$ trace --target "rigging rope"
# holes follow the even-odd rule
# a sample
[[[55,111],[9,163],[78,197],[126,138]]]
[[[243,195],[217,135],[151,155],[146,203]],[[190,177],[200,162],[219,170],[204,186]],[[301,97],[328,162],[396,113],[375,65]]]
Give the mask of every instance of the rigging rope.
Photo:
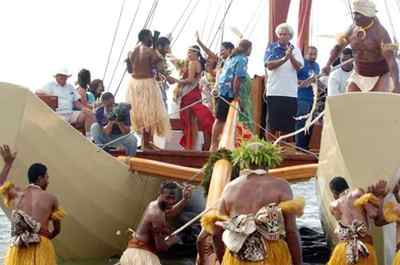
[[[152,7],[150,10],[143,28],[147,28],[148,27],[148,23],[150,23],[150,19],[153,15],[154,18],[154,14],[159,2],[158,0],[154,0],[153,3]],[[131,31],[131,27],[129,31],[123,47],[121,50],[118,62],[115,69],[114,68],[114,73],[117,70],[121,59]],[[120,87],[127,72],[127,69],[124,69],[124,71],[120,79],[117,87],[114,93],[114,96],[117,96]],[[137,13],[136,13],[134,18],[132,21],[131,26],[133,26],[134,21],[136,18]],[[139,4],[138,7],[142,1],[143,0],[140,0]],[[111,86],[111,80],[109,85]],[[115,73],[112,75],[115,76]]]
[[[261,4],[265,2],[265,0],[260,0],[256,8],[252,14],[250,19],[246,26],[245,27],[243,31],[244,34],[248,36],[250,35],[248,33],[247,35],[247,31],[249,30],[250,25],[253,20],[257,15],[260,11],[261,7]]]
[[[231,8],[232,4],[234,1],[235,0],[231,0],[226,10],[225,11],[224,15],[218,28],[217,27],[217,31],[214,36],[211,42],[210,46],[212,46],[217,36],[219,31],[220,31]]]
[[[390,10],[388,5],[387,0],[384,0],[385,8],[388,16],[389,24],[391,28],[392,34],[394,39],[394,43],[398,42],[397,41],[397,36],[393,21]]]
[[[157,0],[157,2],[153,10],[152,14],[150,18],[150,20],[147,26],[145,27],[151,27],[151,26],[153,22],[153,18],[154,20],[155,15],[159,2],[159,0]]]
[[[200,35],[203,40],[205,32],[205,31],[209,17],[211,13],[210,10],[211,11],[213,1],[211,0],[209,0],[209,2],[208,6],[206,10],[210,11],[209,12],[208,11],[205,17],[204,23],[201,31],[201,35]]]
[[[109,66],[112,53],[116,39],[117,34],[119,29],[122,16],[126,0],[123,0],[119,14],[119,15],[114,32],[110,48],[107,59],[105,69],[104,71],[102,80],[104,81]]]
[[[190,0],[184,9],[181,15],[178,19],[177,21],[170,32],[172,33],[170,34],[174,33],[180,23],[188,10],[193,1],[194,0]]]
[[[210,39],[212,35],[212,32],[214,28],[217,21],[218,16],[219,12],[222,7],[222,1],[220,1],[220,4],[216,10],[216,12],[212,23],[209,32],[206,43],[207,43],[207,46],[210,47]]]
[[[112,82],[113,82],[116,72],[120,64],[121,59],[126,46],[131,33],[135,22],[142,2],[142,0],[139,0],[138,3],[136,10],[129,26],[128,32],[127,33],[122,47],[118,57],[117,62],[112,73],[111,79],[110,80],[108,84],[107,90],[110,90]]]
[[[250,40],[260,20],[262,12],[264,12],[262,11],[267,9],[261,8],[261,7],[260,5],[259,12],[258,11],[257,16],[253,25],[250,31],[247,35]],[[264,1],[263,2],[264,4]]]
[[[188,22],[192,16],[196,8],[200,2],[200,0],[197,0],[197,1],[193,7],[192,8],[189,14],[184,22],[184,23],[181,29],[178,33],[176,37],[174,39],[171,45],[172,48],[176,42],[179,38],[181,34],[185,28]]]

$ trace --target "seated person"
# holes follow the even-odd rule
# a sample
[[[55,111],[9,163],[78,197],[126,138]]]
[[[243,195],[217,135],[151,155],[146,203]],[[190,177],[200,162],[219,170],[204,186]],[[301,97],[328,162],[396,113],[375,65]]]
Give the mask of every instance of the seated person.
[[[115,104],[113,93],[107,92],[102,95],[101,99],[103,106],[96,110],[96,122],[92,125],[91,130],[91,134],[94,140],[97,145],[103,145],[108,143],[122,136],[127,135],[116,143],[123,145],[126,149],[129,156],[134,156],[136,152],[137,146],[137,141],[136,137],[132,134],[130,134],[130,121],[129,106],[122,104]]]
[[[76,89],[71,84],[67,83],[67,79],[71,76],[66,69],[62,69],[54,75],[55,80],[47,84],[44,88],[37,91],[37,94],[42,94],[56,96],[58,97],[58,107],[56,111],[63,119],[69,123],[78,125],[84,125],[86,130],[86,136],[90,138],[90,127],[94,121],[94,117],[90,109],[86,108],[80,101],[80,96]]]

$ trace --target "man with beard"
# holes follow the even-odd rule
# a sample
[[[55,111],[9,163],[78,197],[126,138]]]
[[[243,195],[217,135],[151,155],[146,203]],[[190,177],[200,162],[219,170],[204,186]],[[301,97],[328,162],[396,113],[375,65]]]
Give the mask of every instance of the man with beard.
[[[354,23],[344,35],[339,37],[338,42],[331,52],[331,56],[323,70],[327,75],[330,71],[332,63],[337,59],[343,49],[349,44],[353,50],[353,54],[355,61],[355,70],[350,77],[347,92],[355,92],[382,91],[387,92],[392,90],[397,93],[400,93],[399,73],[395,58],[396,45],[392,43],[389,35],[376,16],[377,11],[373,0],[353,0],[353,11]]]
[[[49,265],[56,265],[56,255],[52,244],[50,240],[56,237],[61,232],[61,221],[64,216],[64,211],[60,209],[56,196],[46,191],[49,182],[49,178],[46,166],[42,164],[38,163],[31,165],[28,171],[28,175],[29,185],[24,188],[15,186],[8,178],[13,163],[16,157],[16,153],[12,153],[8,145],[3,145],[0,149],[0,153],[4,162],[4,167],[0,174],[0,193],[4,198],[5,206],[12,208],[11,219],[11,230],[12,242],[11,246],[8,250],[5,259],[5,265],[24,264]],[[48,229],[51,222],[53,229]]]
[[[168,224],[168,220],[177,216],[181,213],[184,207],[191,197],[191,188],[185,187],[183,191],[183,196],[182,200],[176,203],[178,188],[177,184],[173,182],[166,182],[161,184],[160,194],[156,200],[151,202],[146,209],[137,230],[133,235],[131,240],[128,243],[128,247],[123,254],[120,260],[121,265],[161,265],[160,261],[156,254],[168,250],[168,248],[177,242],[177,237],[172,237],[165,241],[166,236],[171,235],[171,229]]]
[[[317,47],[311,46],[306,49],[305,54],[304,63],[304,67],[300,69],[297,73],[298,80],[299,86],[297,94],[297,115],[298,120],[296,120],[295,125],[295,130],[301,129],[305,126],[306,120],[301,118],[303,116],[309,114],[312,109],[313,104],[314,100],[314,96],[313,89],[311,85],[312,77],[317,75],[320,73],[320,69],[319,65],[316,61],[318,53]],[[308,132],[301,132],[295,136],[296,144],[299,148],[308,149],[312,130]]]

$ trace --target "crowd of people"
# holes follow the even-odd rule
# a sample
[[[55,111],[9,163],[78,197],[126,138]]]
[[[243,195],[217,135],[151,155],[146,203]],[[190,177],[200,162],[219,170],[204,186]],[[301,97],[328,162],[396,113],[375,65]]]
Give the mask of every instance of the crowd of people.
[[[97,79],[92,81],[89,70],[83,69],[79,72],[76,87],[66,82],[71,75],[64,68],[55,73],[53,80],[37,93],[58,96],[58,107],[56,111],[67,123],[83,125],[87,136],[102,146],[118,138],[130,156],[136,155],[137,141],[131,130],[141,134],[144,141],[141,147],[146,148],[153,134],[165,136],[170,128],[166,92],[169,86],[174,85],[174,100],[180,108],[180,118],[184,128],[180,145],[193,150],[198,128],[204,132],[204,150],[216,151],[221,133],[227,118],[230,103],[238,100],[244,125],[252,128],[249,76],[246,70],[253,43],[242,38],[237,46],[229,42],[223,42],[219,54],[212,53],[198,37],[197,44],[188,47],[186,59],[180,60],[170,55],[170,39],[162,37],[155,40],[151,31],[144,29],[139,34],[139,44],[128,54],[127,67],[131,76],[127,93],[128,104],[116,104],[112,93],[104,92],[103,82]],[[345,34],[339,37],[326,65],[321,69],[317,62],[318,48],[313,46],[306,47],[304,53],[291,42],[295,32],[289,24],[283,23],[276,28],[277,41],[269,44],[265,52],[264,63],[266,70],[265,90],[267,138],[299,130],[305,126],[305,122],[318,108],[317,100],[327,87],[327,96],[334,96],[349,92],[387,91],[400,92],[399,73],[396,61],[396,48],[376,16],[376,7],[371,0],[354,0],[352,8],[354,12],[354,23]],[[242,144],[240,152],[233,152],[233,161],[239,161],[242,173],[225,187],[216,209],[202,217],[202,232],[198,239],[198,265],[208,264],[214,258],[224,265],[267,264],[302,265],[302,253],[295,217],[301,215],[304,207],[304,199],[295,198],[287,181],[268,175],[268,169],[280,160],[277,147],[264,140],[250,140],[253,142]],[[36,264],[56,265],[55,254],[51,240],[61,232],[61,221],[65,214],[54,195],[46,191],[49,179],[46,166],[37,162],[28,169],[28,186],[24,188],[16,186],[9,181],[9,174],[17,154],[5,145],[0,147],[4,166],[0,174],[0,193],[4,196],[6,205],[13,209],[11,216],[13,242],[7,254],[5,264],[31,264],[30,259],[35,259]],[[332,265],[378,264],[370,231],[372,221],[378,226],[397,222],[397,243],[400,244],[400,182],[391,190],[398,202],[385,204],[384,199],[389,192],[385,181],[379,181],[367,187],[350,188],[345,178],[332,176],[330,187],[334,199],[331,204],[331,212],[338,222],[337,234],[339,241],[328,263]],[[171,230],[169,222],[179,214],[190,198],[192,189],[185,187],[178,198],[179,186],[171,181],[162,184],[159,196],[146,208],[142,219],[120,260],[122,265],[160,265],[158,253],[166,250],[177,242],[177,236],[170,236]],[[296,145],[304,149],[308,148],[310,135],[302,132],[295,136]],[[168,64],[173,64],[181,77],[175,78]],[[392,264],[400,265],[400,251]],[[327,80],[320,79],[322,75],[328,76]],[[202,51],[207,55],[205,60],[202,55]]]

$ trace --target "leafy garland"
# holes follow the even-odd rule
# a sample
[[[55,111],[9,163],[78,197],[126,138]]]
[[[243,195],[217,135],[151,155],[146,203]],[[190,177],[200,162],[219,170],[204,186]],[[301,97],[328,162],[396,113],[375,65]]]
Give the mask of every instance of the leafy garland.
[[[255,137],[248,141],[243,142],[240,147],[236,148],[232,153],[232,158],[233,164],[239,164],[241,169],[248,169],[254,166],[261,168],[266,168],[270,169],[275,167],[279,165],[282,160],[281,153],[281,149],[271,143],[259,138]]]
[[[210,154],[209,158],[207,162],[204,166],[203,168],[204,174],[203,179],[201,184],[204,188],[206,197],[208,194],[210,184],[214,166],[217,161],[223,159],[224,159],[232,163],[233,160],[232,155],[232,151],[231,151],[227,149],[223,148],[219,150],[211,154]]]

